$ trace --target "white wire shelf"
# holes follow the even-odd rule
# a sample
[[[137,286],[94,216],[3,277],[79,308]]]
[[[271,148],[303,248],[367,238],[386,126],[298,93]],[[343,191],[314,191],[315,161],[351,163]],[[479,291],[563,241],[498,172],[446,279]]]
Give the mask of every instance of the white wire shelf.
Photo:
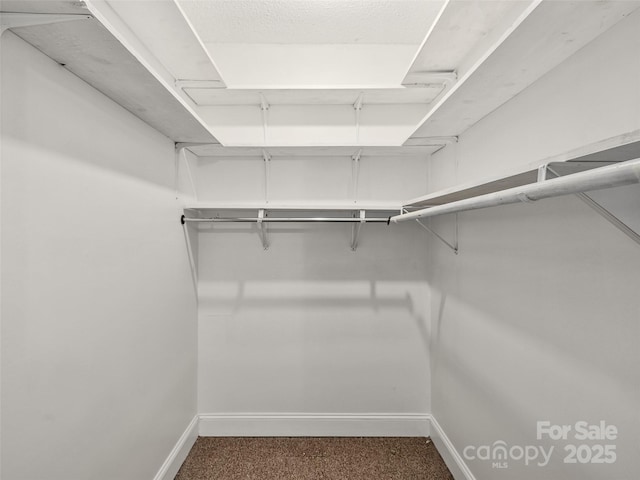
[[[576,149],[560,155],[549,158],[542,162],[537,162],[516,170],[508,171],[502,174],[445,189],[409,200],[403,205],[404,209],[409,211],[442,205],[483,195],[532,184],[546,178],[547,170],[551,169],[555,176],[563,176],[638,158],[640,158],[640,129],[623,135],[617,136]]]

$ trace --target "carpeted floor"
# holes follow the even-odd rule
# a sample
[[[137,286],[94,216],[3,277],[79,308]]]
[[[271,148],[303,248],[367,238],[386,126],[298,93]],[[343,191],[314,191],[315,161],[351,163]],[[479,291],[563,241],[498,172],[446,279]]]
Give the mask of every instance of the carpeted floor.
[[[431,441],[425,438],[380,438],[287,438],[281,437],[271,438],[199,437],[174,480],[308,480],[312,479],[335,480],[454,480]]]

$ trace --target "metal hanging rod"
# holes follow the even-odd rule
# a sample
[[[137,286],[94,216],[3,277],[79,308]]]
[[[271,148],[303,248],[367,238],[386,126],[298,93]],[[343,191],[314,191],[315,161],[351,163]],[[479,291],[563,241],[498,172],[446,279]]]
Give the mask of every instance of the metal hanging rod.
[[[588,191],[621,186],[640,182],[640,159],[636,159],[587,171],[504,190],[427,208],[391,217],[390,221],[394,223],[456,212],[465,211],[521,202],[529,202],[547,198],[578,193]]]
[[[181,218],[181,224],[194,222],[195,223],[312,223],[316,222],[323,223],[383,223],[388,224],[389,218],[378,218],[343,217],[287,217],[266,217],[262,218],[254,217],[231,217],[209,218],[188,218],[183,215]]]

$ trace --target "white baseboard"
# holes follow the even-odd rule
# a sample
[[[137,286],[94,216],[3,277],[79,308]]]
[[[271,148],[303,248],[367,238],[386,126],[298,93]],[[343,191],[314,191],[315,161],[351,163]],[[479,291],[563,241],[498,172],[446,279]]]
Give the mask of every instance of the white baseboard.
[[[370,414],[366,415],[356,414],[203,414],[194,417],[174,447],[153,480],[173,480],[199,435],[204,436],[337,436],[351,437],[372,436],[429,436],[432,440],[456,480],[477,480],[464,460],[435,418],[429,414]]]
[[[464,460],[435,418],[430,414],[430,423],[431,439],[451,472],[455,480],[477,480]]]
[[[154,480],[173,480],[181,466],[198,437],[198,433],[199,417],[196,415],[187,427],[154,478]]]
[[[347,437],[372,436],[429,436],[429,425],[430,415],[426,414],[370,414],[366,415],[356,414],[201,414],[200,419],[199,436],[343,436]]]

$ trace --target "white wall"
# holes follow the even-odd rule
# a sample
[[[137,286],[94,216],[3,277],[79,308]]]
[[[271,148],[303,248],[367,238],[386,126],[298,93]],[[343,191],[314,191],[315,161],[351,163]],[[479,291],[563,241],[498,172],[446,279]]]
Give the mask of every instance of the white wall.
[[[2,478],[10,480],[152,479],[196,412],[196,306],[179,216],[180,210],[173,189],[174,160],[173,143],[11,33],[2,35]]]
[[[265,145],[284,146],[365,145],[401,145],[413,132],[417,123],[425,116],[429,108],[428,104],[367,104],[366,99],[356,123],[357,114],[352,105],[316,105],[312,104],[300,105],[271,105],[266,113],[266,137],[263,125],[263,113],[259,105],[233,105],[199,106],[197,111],[203,119],[215,132],[217,137],[223,144],[233,146],[261,146]]]
[[[270,204],[323,205],[350,205],[356,200],[358,204],[392,206],[399,207],[408,198],[422,194],[426,190],[427,158],[415,156],[362,156],[359,163],[358,184],[354,193],[353,162],[351,156],[273,156],[270,162],[269,191],[265,193],[265,167],[262,157],[200,157],[194,173],[198,198],[202,202],[236,205],[241,204],[260,204],[268,200]]]
[[[565,197],[524,205],[515,205],[459,214],[460,255],[456,256],[437,242],[431,243],[432,331],[432,412],[458,451],[503,440],[509,445],[556,445],[551,462],[547,467],[530,466],[511,460],[506,470],[492,468],[491,461],[473,460],[467,462],[477,480],[518,479],[633,479],[640,470],[638,447],[640,439],[640,378],[638,340],[640,336],[640,247],[574,197]],[[430,171],[431,191],[473,180],[607,138],[640,128],[640,12],[634,13],[461,136],[459,142],[434,155]],[[617,445],[617,463],[610,465],[563,464],[565,444],[583,442],[536,440],[536,422],[546,420],[559,424],[574,424],[581,419],[593,423],[603,420],[618,427],[620,437],[614,442],[586,442]],[[640,187],[636,186],[596,194],[604,202],[617,204],[616,213],[640,224]],[[451,233],[453,216],[436,219],[434,226],[447,235]]]
[[[263,250],[254,224],[217,224],[201,227],[199,246],[200,295],[199,314],[199,410],[201,414],[249,416],[257,414],[299,414],[314,417],[348,414],[349,418],[372,414],[390,417],[429,413],[429,337],[426,234],[414,225],[367,224],[363,227],[357,252],[350,249],[351,226],[330,224],[270,224],[269,229],[270,250]],[[273,158],[271,168],[270,197],[274,203],[317,204],[330,201],[344,204],[352,202],[350,158]],[[228,203],[264,203],[264,161],[254,158],[201,158],[197,175],[200,200]],[[427,158],[397,158],[385,163],[376,158],[362,158],[358,201],[397,204],[405,197],[425,192]],[[309,424],[298,426],[283,419],[279,425],[252,425],[251,434],[282,432],[310,435]],[[369,434],[416,432],[415,424],[390,430],[373,423]],[[359,434],[359,427],[340,425],[323,433]],[[224,432],[248,433],[241,422]],[[206,434],[221,434],[221,430],[204,426]]]

